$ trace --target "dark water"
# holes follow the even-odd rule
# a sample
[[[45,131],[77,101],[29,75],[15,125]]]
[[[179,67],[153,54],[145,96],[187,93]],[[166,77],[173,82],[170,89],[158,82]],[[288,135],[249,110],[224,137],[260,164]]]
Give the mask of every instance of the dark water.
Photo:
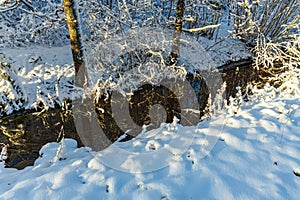
[[[67,115],[57,108],[56,110],[50,110],[45,113],[39,115],[32,111],[28,111],[21,113],[11,115],[1,118],[0,133],[0,142],[10,145],[10,154],[9,158],[5,164],[9,167],[14,167],[20,169],[33,164],[35,159],[39,157],[39,150],[45,143],[59,141],[63,136],[76,139],[81,146],[82,144],[78,136],[73,122],[72,117]]]
[[[32,165],[39,156],[39,151],[42,146],[49,142],[56,142],[60,141],[62,137],[71,138],[77,140],[79,146],[83,146],[81,139],[77,134],[72,114],[63,111],[59,109],[55,109],[39,115],[33,111],[27,111],[7,116],[1,118],[0,125],[0,142],[5,143],[10,145],[10,153],[9,158],[6,162],[6,166],[21,169],[27,166]],[[132,97],[129,108],[130,112],[130,118],[139,126],[150,123],[149,109],[155,104],[162,105],[166,111],[165,122],[171,122],[174,116],[180,117],[180,107],[178,98],[172,92],[161,86],[148,85],[143,86],[136,91]],[[226,81],[227,85],[225,97],[234,96],[237,86],[244,87],[248,82],[257,81],[257,73],[251,68],[251,64],[237,68],[228,68],[222,72],[223,81]],[[130,129],[130,127],[120,128],[114,119],[111,108],[111,104],[109,100],[105,100],[101,98],[96,106],[104,109],[102,111],[96,109],[99,124],[105,133],[108,139],[112,142],[116,141],[120,136],[124,134],[124,129]],[[209,93],[204,79],[200,77],[195,77],[188,74],[187,79],[195,90],[199,106],[200,114],[203,115]],[[127,140],[140,133],[141,129],[137,128],[126,138]],[[97,150],[107,147],[104,145],[99,147]],[[152,123],[154,128],[160,124]],[[128,124],[125,120],[123,124]]]

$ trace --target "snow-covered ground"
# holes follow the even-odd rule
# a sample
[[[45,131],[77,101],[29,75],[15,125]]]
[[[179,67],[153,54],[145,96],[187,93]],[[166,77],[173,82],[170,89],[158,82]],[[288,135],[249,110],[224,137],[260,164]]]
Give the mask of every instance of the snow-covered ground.
[[[14,86],[10,81],[1,79],[0,84],[0,101],[7,105],[3,108],[0,107],[0,116],[4,114],[8,114],[21,109],[44,108],[55,107],[55,105],[61,105],[64,100],[76,97],[76,92],[73,86],[74,74],[75,76],[74,68],[72,62],[72,54],[69,46],[57,47],[51,47],[33,46],[33,47],[14,49],[0,49],[0,52],[6,57],[6,63],[10,64],[9,68],[4,69],[8,74],[12,76],[15,82]],[[21,99],[23,101],[18,104],[14,103]],[[15,84],[22,90],[16,90]]]
[[[300,174],[300,122],[300,87],[298,78],[293,77],[280,88],[276,89],[269,87],[259,90],[254,89],[254,94],[250,97],[251,101],[245,102],[241,105],[235,100],[217,117],[204,121],[193,127],[183,127],[175,122],[168,124],[162,124],[160,128],[140,134],[134,139],[127,142],[116,142],[108,148],[102,151],[96,152],[87,147],[78,148],[75,140],[65,139],[58,143],[48,143],[40,151],[40,157],[36,161],[34,166],[29,166],[22,170],[2,167],[4,162],[0,162],[0,199],[297,199],[300,195],[300,178],[294,174]],[[71,98],[74,73],[71,63],[71,55],[68,47],[56,48],[51,49],[38,47],[34,49],[7,50],[0,50],[9,58],[14,73],[26,96],[26,101],[20,108],[31,108],[40,103],[51,107],[54,100],[58,105],[64,98]],[[211,56],[218,65],[224,64],[228,61],[246,58],[250,56],[240,43],[227,40],[220,46],[210,46],[209,41],[204,42],[204,47],[211,50]],[[126,157],[114,151],[122,149],[135,155],[154,155],[151,159],[143,160],[143,157]],[[8,82],[1,82],[0,90],[13,93],[13,89]],[[8,113],[14,111],[12,107],[4,111]],[[162,150],[169,155],[160,154]],[[233,48],[236,43],[239,47]]]
[[[206,136],[212,124],[221,122],[215,117],[207,121],[200,122],[197,127],[182,127],[176,123],[165,124],[159,129],[144,133],[132,140],[124,143],[116,142],[107,150],[119,147],[129,151],[146,153],[158,151],[179,135],[192,136],[192,143],[183,154],[177,154],[175,150],[170,149],[171,157],[167,160],[161,160],[161,162],[167,162],[168,166],[146,173],[137,173],[145,168],[142,163],[130,166],[132,173],[117,170],[104,164],[105,151],[95,152],[86,147],[77,148],[75,140],[65,139],[60,143],[49,143],[40,150],[41,157],[31,166],[19,171],[15,169],[0,168],[0,199],[156,199],[298,199],[300,194],[300,178],[293,173],[300,173],[300,108],[300,87],[297,77],[286,84],[285,92],[277,93],[275,89],[268,87],[261,90],[255,90],[251,101],[245,102],[240,106],[230,106],[222,114],[224,121],[219,126],[220,133],[216,133],[217,139],[213,149],[206,155],[203,149],[209,142]],[[125,166],[130,165],[130,159],[121,162]],[[232,110],[238,114],[230,114]],[[153,134],[156,130],[160,134]],[[155,158],[152,162],[158,162]]]

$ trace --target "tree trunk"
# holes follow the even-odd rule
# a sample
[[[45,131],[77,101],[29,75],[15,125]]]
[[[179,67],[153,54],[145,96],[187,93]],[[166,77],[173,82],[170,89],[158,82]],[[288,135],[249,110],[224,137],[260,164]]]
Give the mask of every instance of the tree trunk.
[[[71,46],[73,58],[75,69],[75,75],[77,76],[78,73],[80,68],[83,67],[83,55],[82,44],[80,40],[80,30],[78,17],[76,11],[77,8],[75,6],[74,0],[64,0],[64,9],[66,16],[69,31]]]
[[[176,64],[180,55],[180,46],[179,41],[181,36],[183,20],[184,12],[185,8],[185,4],[184,0],[178,0],[176,10],[176,17],[174,30],[173,41],[172,47],[170,55],[170,60],[169,64],[171,65]]]

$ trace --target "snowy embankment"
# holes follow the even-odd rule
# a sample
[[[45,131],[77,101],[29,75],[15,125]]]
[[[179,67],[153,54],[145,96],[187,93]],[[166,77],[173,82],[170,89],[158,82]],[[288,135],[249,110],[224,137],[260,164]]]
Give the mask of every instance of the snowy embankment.
[[[9,67],[2,68],[3,72],[12,77],[13,81],[7,80],[5,78],[0,80],[0,116],[4,114],[10,114],[21,109],[44,109],[53,108],[56,106],[61,106],[64,100],[76,97],[77,92],[73,86],[74,74],[74,68],[72,62],[72,56],[69,46],[61,47],[54,47],[48,48],[46,47],[36,46],[31,48],[9,49],[0,49],[0,53],[2,53]]]
[[[242,103],[238,100],[232,102],[220,116],[201,122],[196,127],[183,127],[175,122],[171,124],[164,124],[158,129],[142,133],[132,140],[125,142],[116,142],[104,151],[96,152],[87,147],[77,148],[76,141],[67,138],[58,143],[49,143],[40,150],[40,157],[36,161],[34,166],[29,166],[22,170],[3,167],[3,162],[0,163],[0,199],[297,199],[300,194],[300,159],[300,122],[300,89],[299,80],[295,77],[278,89],[267,87],[261,90],[253,90],[254,94],[248,98],[252,100]],[[73,79],[73,70],[70,64],[70,53],[63,55],[51,54],[53,49],[38,49],[33,53],[13,50],[4,52],[16,61],[12,65],[13,72],[19,77],[18,81],[26,95],[26,101],[21,107],[31,108],[40,103],[41,95],[45,95],[43,99],[55,99],[58,103],[64,98],[68,98],[71,91],[68,87]],[[162,148],[170,152],[169,157],[159,157],[160,159],[146,160],[153,165],[162,167],[146,173],[138,173],[148,168],[144,162],[136,163],[140,160],[127,159],[119,160],[111,156],[111,161],[105,159],[115,147],[130,152],[145,154],[159,152]],[[224,64],[233,55],[241,56],[228,44],[221,59],[214,62]],[[14,90],[4,81],[0,86],[1,91]],[[182,152],[181,145],[188,143],[187,150]],[[44,100],[50,108],[52,104]],[[8,114],[12,109],[4,111]],[[48,61],[50,64],[39,63]],[[120,158],[119,154],[114,155]]]
[[[179,135],[192,136],[193,142],[183,154],[178,154],[170,149],[172,155],[169,160],[163,160],[169,166],[147,173],[135,173],[143,170],[143,164],[131,166],[133,173],[118,171],[103,164],[102,159],[105,154],[104,150],[97,153],[86,147],[77,148],[75,140],[65,139],[59,143],[49,143],[40,150],[41,157],[36,161],[34,166],[27,167],[23,170],[0,168],[0,199],[7,199],[298,199],[300,194],[300,177],[294,175],[300,172],[300,87],[297,77],[288,82],[283,87],[276,90],[270,87],[260,90],[255,90],[251,100],[240,105],[232,103],[222,115],[224,119],[221,124],[215,118],[199,123],[197,127],[182,127],[176,123],[164,125],[158,130],[159,134],[143,133],[133,140],[123,143],[116,142],[113,146],[125,149],[129,151],[146,153],[158,151],[167,146],[170,141]],[[216,134],[217,139],[213,149],[204,157],[203,147],[210,145],[206,136],[212,123],[220,128],[220,133]],[[124,167],[132,162],[125,160]],[[283,88],[285,92],[276,93]]]
[[[6,114],[10,114],[21,109],[44,109],[53,108],[56,106],[61,106],[64,100],[78,97],[82,93],[73,86],[75,72],[72,63],[72,58],[70,46],[46,48],[48,47],[35,46],[37,47],[14,49],[0,49],[0,59],[2,54],[6,57],[6,61],[10,66],[1,70],[3,70],[14,79],[14,83],[4,79],[1,79],[0,84],[0,116]],[[205,38],[199,38],[199,43],[208,53],[212,59],[212,68],[218,67],[223,65],[230,61],[237,61],[251,58],[252,54],[247,49],[242,42],[234,39],[221,39],[216,43]],[[202,67],[206,68],[207,63],[204,62]]]

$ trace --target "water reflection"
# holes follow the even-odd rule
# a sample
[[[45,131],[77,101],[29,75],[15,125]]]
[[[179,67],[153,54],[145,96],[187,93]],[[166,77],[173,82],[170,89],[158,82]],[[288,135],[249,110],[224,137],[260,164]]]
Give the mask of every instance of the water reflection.
[[[43,113],[39,115],[36,113],[28,111],[17,114],[15,114],[1,118],[0,133],[0,141],[6,144],[10,144],[9,153],[10,153],[9,158],[6,162],[6,166],[10,167],[14,167],[20,169],[33,164],[35,159],[39,157],[39,149],[46,143],[60,140],[62,136],[60,133],[63,126],[64,128],[65,137],[75,138],[79,143],[79,145],[82,145],[74,127],[73,121],[71,116],[67,116],[59,110],[50,110],[46,113]]]
[[[66,138],[72,138],[77,140],[79,146],[83,145],[81,140],[76,131],[74,123],[73,116],[57,109],[38,115],[31,111],[27,111],[0,118],[0,142],[10,145],[10,153],[9,158],[6,162],[6,166],[21,169],[27,166],[32,165],[39,156],[39,151],[42,146],[49,142],[61,141],[62,135],[62,127]],[[160,120],[170,122],[173,120],[173,116],[180,118],[180,108],[177,97],[165,88],[161,86],[153,86],[148,84],[143,86],[135,92],[130,102],[129,108],[131,119],[140,126],[144,124],[152,124],[151,128],[155,128],[159,126]],[[124,134],[124,129],[131,129],[131,127],[126,127],[126,118],[121,129],[120,122],[116,123],[111,108],[110,98],[106,99],[103,96],[96,105],[96,111],[99,123],[106,135],[108,139],[112,142],[116,141],[120,136]],[[227,82],[226,94],[226,98],[235,94],[237,86],[245,86],[247,83],[257,79],[257,73],[252,70],[251,66],[241,68],[237,71],[236,69],[228,69],[222,73],[223,80]],[[187,79],[195,90],[199,105],[200,115],[203,116],[209,93],[204,80],[201,76],[195,77],[189,74]],[[157,116],[157,121],[153,121],[156,111],[151,110],[155,104],[161,105],[166,111],[165,116]],[[134,136],[141,132],[141,128],[132,131],[124,140],[129,140]],[[98,149],[106,148],[105,144]]]

